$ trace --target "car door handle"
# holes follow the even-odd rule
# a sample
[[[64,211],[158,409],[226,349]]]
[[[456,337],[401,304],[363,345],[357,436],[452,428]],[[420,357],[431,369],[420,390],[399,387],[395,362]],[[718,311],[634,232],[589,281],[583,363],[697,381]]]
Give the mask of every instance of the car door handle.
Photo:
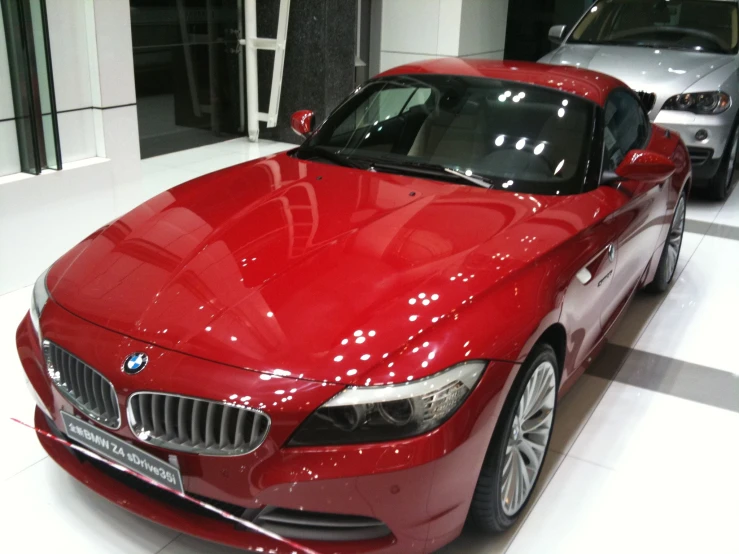
[[[615,258],[616,250],[614,243],[610,243],[604,248],[582,268],[576,273],[576,278],[581,284],[586,285],[590,283],[595,275],[605,267],[605,259],[607,256],[608,262],[612,264]]]
[[[577,279],[584,285],[587,285],[592,279],[592,275],[588,268],[584,267],[579,270],[576,275]]]

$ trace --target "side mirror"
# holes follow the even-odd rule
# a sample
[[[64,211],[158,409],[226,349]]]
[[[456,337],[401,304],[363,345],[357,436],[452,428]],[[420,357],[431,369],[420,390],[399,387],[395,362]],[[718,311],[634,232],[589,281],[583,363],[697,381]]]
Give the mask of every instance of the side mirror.
[[[565,36],[566,32],[566,25],[556,25],[549,28],[548,37],[551,42],[555,44],[561,44]]]
[[[301,110],[293,113],[291,117],[291,127],[293,131],[301,137],[305,137],[312,133],[314,124],[314,112],[311,110]]]
[[[663,155],[645,150],[631,150],[624,158],[614,172],[604,172],[603,177],[603,184],[619,180],[634,181],[642,181],[661,182],[667,180],[676,170],[676,166],[670,159]]]

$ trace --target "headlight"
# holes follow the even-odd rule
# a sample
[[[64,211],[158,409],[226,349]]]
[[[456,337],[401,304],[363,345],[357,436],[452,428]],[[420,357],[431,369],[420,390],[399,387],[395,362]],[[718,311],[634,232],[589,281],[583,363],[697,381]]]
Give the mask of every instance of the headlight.
[[[717,114],[725,111],[731,106],[731,97],[724,92],[718,91],[713,91],[709,92],[689,93],[672,96],[664,104],[663,109],[668,110],[688,111],[693,113],[702,114]]]
[[[307,418],[290,440],[289,446],[326,445],[390,441],[422,434],[436,428],[449,418],[461,405],[478,382],[486,365],[485,361],[478,360],[461,363],[427,378],[398,385],[359,387],[349,387],[332,398]]]
[[[50,269],[50,268],[42,273],[34,284],[31,302],[30,313],[31,322],[40,341],[41,338],[40,327],[40,317],[47,302],[50,296],[46,285],[46,279]]]

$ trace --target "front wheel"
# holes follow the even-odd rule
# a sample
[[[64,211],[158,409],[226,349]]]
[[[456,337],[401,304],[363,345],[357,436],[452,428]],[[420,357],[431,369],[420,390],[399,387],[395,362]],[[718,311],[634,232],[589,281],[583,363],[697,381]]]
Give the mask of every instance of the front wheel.
[[[684,191],[680,196],[676,205],[668,236],[663,249],[653,281],[646,288],[648,291],[658,293],[666,291],[675,274],[684,233],[686,214],[686,195]]]
[[[544,344],[537,346],[521,369],[521,374],[514,385],[504,407],[481,470],[470,510],[470,517],[477,526],[487,531],[501,532],[510,527],[527,504],[538,479],[546,456],[553,426],[556,406],[558,365],[556,356],[551,346]]]

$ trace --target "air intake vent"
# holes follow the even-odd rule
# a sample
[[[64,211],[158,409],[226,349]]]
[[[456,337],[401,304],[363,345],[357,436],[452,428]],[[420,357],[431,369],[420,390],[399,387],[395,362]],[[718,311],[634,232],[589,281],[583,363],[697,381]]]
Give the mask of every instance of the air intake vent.
[[[163,393],[140,392],[132,395],[128,403],[128,420],[132,431],[139,439],[154,445],[173,450],[210,455],[220,455],[229,456],[245,454],[258,448],[266,438],[270,425],[270,418],[264,413],[244,407],[230,405],[220,402]]]
[[[700,166],[704,164],[713,157],[713,149],[708,148],[694,147],[688,147],[688,149],[692,165],[695,166]]]
[[[43,347],[48,373],[59,392],[81,412],[95,421],[109,428],[116,429],[120,426],[120,413],[116,394],[113,386],[103,375],[68,352],[48,340],[44,340]]]
[[[267,507],[254,519],[255,523],[273,532],[288,538],[307,540],[338,541],[354,541],[375,539],[390,535],[390,530],[385,524],[374,518],[341,514],[334,514],[294,510],[274,507]]]
[[[635,91],[645,109],[648,112],[650,112],[654,106],[656,101],[656,96],[654,93],[650,93],[642,91]]]

